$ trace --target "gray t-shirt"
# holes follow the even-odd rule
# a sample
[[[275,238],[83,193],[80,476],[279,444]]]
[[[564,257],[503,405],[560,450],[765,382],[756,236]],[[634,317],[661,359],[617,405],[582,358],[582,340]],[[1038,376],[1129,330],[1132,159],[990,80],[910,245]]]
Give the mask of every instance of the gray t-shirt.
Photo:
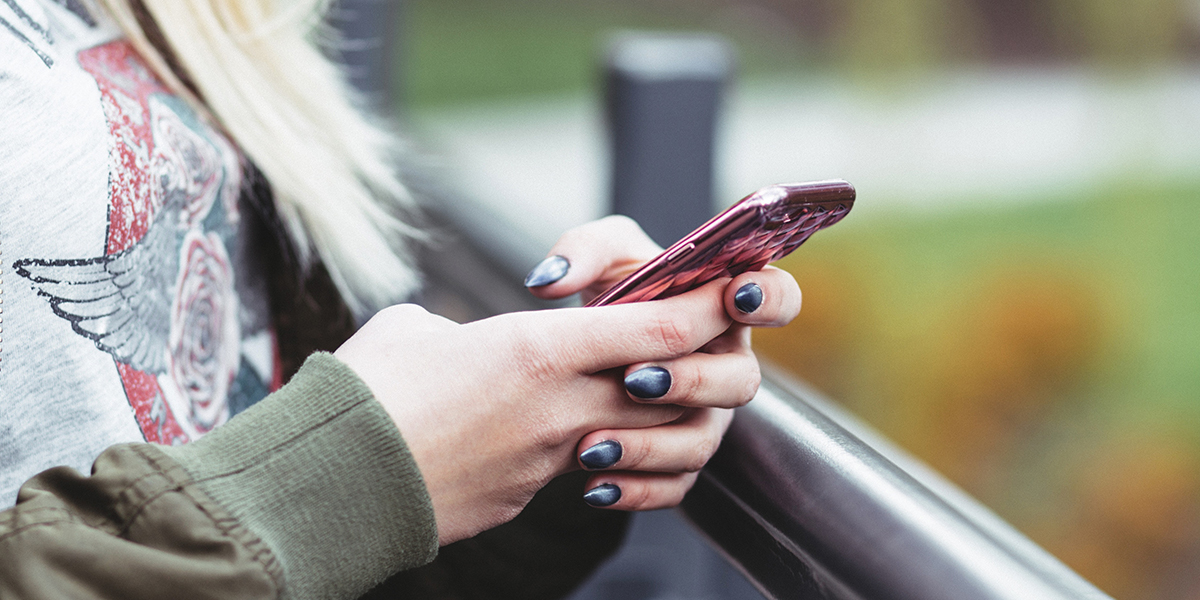
[[[183,443],[201,436],[278,385],[280,372],[267,301],[263,263],[251,249],[243,176],[243,159],[231,142],[205,123],[179,98],[170,94],[106,16],[82,0],[0,0],[0,510],[15,503],[17,487],[35,473],[59,464],[85,471],[104,447],[123,442]]]

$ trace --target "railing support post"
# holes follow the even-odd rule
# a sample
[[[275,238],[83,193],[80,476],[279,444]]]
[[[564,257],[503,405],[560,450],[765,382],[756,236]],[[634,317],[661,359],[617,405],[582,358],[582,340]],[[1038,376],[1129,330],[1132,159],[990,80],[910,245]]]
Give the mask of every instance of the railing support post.
[[[654,240],[665,246],[680,238],[713,215],[714,161],[715,139],[723,92],[731,77],[733,61],[731,47],[718,37],[696,35],[621,33],[609,43],[605,68],[606,107],[611,154],[611,211],[635,218]]]

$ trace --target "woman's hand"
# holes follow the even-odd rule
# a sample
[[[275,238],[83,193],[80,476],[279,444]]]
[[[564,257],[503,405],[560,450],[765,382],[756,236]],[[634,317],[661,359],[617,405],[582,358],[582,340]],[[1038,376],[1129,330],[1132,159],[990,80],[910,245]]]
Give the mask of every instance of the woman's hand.
[[[758,386],[758,370],[749,348],[748,329],[732,320],[751,325],[778,325],[791,320],[799,309],[799,292],[790,276],[776,270],[717,281],[672,299],[624,305],[514,313],[460,325],[408,304],[383,310],[335,353],[367,383],[403,434],[429,490],[442,545],[468,537],[512,519],[541,487],[558,475],[580,467],[578,454],[604,441],[616,441],[624,451],[609,471],[596,475],[585,497],[591,504],[642,510],[677,503],[715,449],[731,418],[727,408],[747,403]],[[628,219],[610,218],[569,232],[554,250],[574,262],[564,275],[534,291],[544,297],[562,296],[587,288],[595,294],[658,251]],[[614,499],[613,489],[624,490],[624,498]],[[670,375],[667,386],[656,367]]]
[[[635,430],[676,422],[687,410],[674,404],[642,405],[627,396],[621,374],[629,364],[666,364],[689,355],[723,333],[731,324],[723,304],[723,284],[719,282],[667,301],[597,308],[577,308],[508,314],[463,325],[430,314],[415,305],[398,305],[380,312],[335,353],[364,380],[400,429],[421,472],[432,500],[442,544],[468,537],[512,519],[541,487],[558,475],[578,468],[574,454],[579,440],[594,430]],[[723,395],[714,390],[700,394],[705,397]]]
[[[591,505],[630,510],[655,509],[677,505],[693,484],[698,472],[715,452],[732,419],[732,408],[747,403],[756,393],[760,379],[757,361],[750,347],[750,326],[784,326],[799,314],[801,293],[794,279],[784,271],[770,267],[723,281],[723,303],[727,316],[737,323],[695,352],[668,360],[644,361],[625,367],[624,384],[631,401],[657,406],[673,405],[687,408],[678,419],[666,424],[639,428],[607,427],[584,436],[577,447],[579,463],[585,469],[604,471],[589,478],[585,498]],[[582,291],[585,300],[593,298],[661,251],[632,220],[622,217],[610,217],[567,231],[527,280],[534,294],[543,298],[558,298]]]

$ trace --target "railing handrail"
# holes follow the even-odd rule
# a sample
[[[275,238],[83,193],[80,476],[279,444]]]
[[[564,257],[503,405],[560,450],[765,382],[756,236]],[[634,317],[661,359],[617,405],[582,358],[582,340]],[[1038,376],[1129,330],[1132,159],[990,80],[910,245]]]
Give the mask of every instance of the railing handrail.
[[[970,598],[1025,599],[1108,598],[1104,594],[939,475],[812,392],[771,373],[753,403],[740,410],[724,444],[685,503],[685,512],[763,592],[774,598],[810,597],[945,600]],[[728,515],[711,514],[721,507],[743,511],[741,530],[729,532]],[[773,561],[759,558],[768,538],[777,546]],[[742,548],[749,541],[761,548]]]

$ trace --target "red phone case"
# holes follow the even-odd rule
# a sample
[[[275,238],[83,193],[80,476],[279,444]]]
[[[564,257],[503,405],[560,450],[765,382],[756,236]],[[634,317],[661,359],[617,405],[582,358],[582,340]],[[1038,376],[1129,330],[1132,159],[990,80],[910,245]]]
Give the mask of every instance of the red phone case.
[[[793,251],[814,233],[841,220],[853,206],[855,191],[852,185],[842,179],[806,183],[773,185],[754,192],[678,241],[648,263],[589,302],[586,306],[600,306],[665,298],[686,292],[719,277],[732,277],[747,271],[757,270]]]

